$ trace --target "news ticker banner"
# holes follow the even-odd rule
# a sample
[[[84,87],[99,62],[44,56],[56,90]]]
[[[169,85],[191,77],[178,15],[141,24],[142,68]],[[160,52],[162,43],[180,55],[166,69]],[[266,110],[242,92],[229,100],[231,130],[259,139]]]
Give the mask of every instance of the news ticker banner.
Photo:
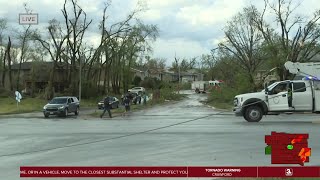
[[[124,166],[116,167],[59,167],[55,166],[51,167],[42,167],[20,166],[20,177],[26,178],[31,177],[62,177],[66,178],[79,177],[131,177],[135,178],[140,177],[164,177],[162,178],[175,177],[179,178],[186,177],[198,178],[221,177],[228,177],[232,178],[243,177],[253,177],[257,178],[268,177],[320,177],[320,167],[250,167],[184,167],[180,166],[170,167],[122,167]]]

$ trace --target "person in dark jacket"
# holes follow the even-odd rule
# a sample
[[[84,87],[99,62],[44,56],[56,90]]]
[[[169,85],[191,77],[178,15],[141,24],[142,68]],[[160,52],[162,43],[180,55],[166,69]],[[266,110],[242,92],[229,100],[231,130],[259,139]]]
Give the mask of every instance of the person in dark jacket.
[[[100,116],[101,119],[104,115],[106,111],[108,111],[109,117],[112,118],[111,111],[110,112],[111,107],[110,102],[110,97],[105,97],[104,102],[104,111],[103,112]]]
[[[130,112],[130,101],[131,101],[129,97],[125,97],[124,101],[125,111],[124,115],[129,112]]]

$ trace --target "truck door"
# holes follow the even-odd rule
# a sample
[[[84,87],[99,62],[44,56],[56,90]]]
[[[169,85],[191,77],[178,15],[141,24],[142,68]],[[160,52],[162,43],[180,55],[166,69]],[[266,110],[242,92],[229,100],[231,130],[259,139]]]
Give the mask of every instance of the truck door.
[[[285,111],[289,110],[288,97],[288,90],[287,90],[290,84],[290,82],[281,82],[271,90],[269,91],[268,96],[268,101],[269,111]]]
[[[293,82],[293,108],[294,106],[295,110],[302,111],[311,111],[313,107],[312,95],[312,91],[309,84],[309,86],[307,86],[305,82]]]

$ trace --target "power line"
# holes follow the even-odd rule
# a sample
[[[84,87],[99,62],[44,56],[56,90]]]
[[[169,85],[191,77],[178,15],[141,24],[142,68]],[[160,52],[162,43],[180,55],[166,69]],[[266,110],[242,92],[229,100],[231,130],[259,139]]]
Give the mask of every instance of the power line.
[[[189,120],[164,126],[157,128],[151,129],[144,131],[128,134],[111,138],[97,140],[84,143],[80,143],[71,145],[68,145],[50,148],[45,149],[37,150],[32,151],[15,153],[7,154],[0,155],[0,157],[7,157],[21,155],[36,153],[40,152],[44,152],[52,150],[61,149],[79,146],[86,145],[103,142],[118,139],[128,137],[136,135],[144,134],[149,132],[156,131],[162,129],[164,129],[182,124],[188,123],[194,121],[196,121],[202,119],[207,118],[214,115],[222,115],[218,113],[219,114],[212,114]]]

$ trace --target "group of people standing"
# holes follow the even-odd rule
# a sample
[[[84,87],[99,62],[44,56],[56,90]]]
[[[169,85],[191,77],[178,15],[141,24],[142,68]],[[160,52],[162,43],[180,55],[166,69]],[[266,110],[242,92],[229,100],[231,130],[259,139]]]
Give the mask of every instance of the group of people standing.
[[[125,95],[120,99],[122,99],[122,103],[125,108],[125,112],[123,113],[124,117],[129,111],[130,113],[130,106],[132,101],[132,97],[129,93]],[[107,111],[108,113],[110,118],[112,118],[111,109],[110,98],[108,95],[106,98],[105,96],[104,103],[104,110],[100,116],[101,119]],[[145,106],[146,102],[147,97],[145,93],[143,93],[142,97],[143,99],[143,103]]]

